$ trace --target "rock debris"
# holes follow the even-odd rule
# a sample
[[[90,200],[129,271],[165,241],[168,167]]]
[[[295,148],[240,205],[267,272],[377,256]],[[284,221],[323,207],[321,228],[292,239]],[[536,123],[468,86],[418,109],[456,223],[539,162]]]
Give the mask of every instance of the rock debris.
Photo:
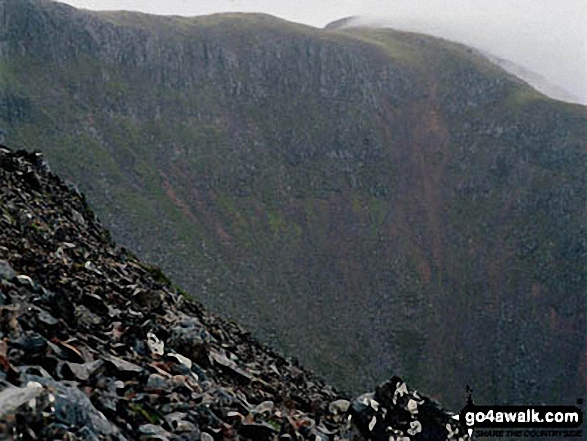
[[[374,391],[352,400],[309,372],[260,343],[236,323],[216,316],[161,277],[157,269],[142,263],[127,250],[117,248],[85,202],[84,196],[49,171],[41,154],[0,148],[0,438],[35,440],[303,440],[433,440],[468,439],[450,416],[432,401],[413,392],[397,376]]]

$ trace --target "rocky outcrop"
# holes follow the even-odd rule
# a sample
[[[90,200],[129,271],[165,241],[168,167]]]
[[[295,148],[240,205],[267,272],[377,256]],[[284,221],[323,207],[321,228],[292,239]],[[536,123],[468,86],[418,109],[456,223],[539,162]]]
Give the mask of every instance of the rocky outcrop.
[[[0,436],[16,439],[71,439],[218,440],[377,439],[383,431],[406,440],[438,440],[438,426],[449,439],[445,426],[450,417],[413,392],[409,395],[418,399],[415,407],[408,403],[408,390],[398,378],[372,395],[362,396],[353,403],[322,380],[258,342],[237,324],[217,317],[173,287],[158,269],[148,266],[123,249],[117,248],[76,189],[50,173],[40,153],[13,152],[0,146]],[[386,429],[364,422],[388,406]],[[409,420],[389,420],[394,413],[400,414],[400,404],[408,411]],[[397,389],[392,402],[385,398],[392,387]],[[378,410],[374,400],[382,400]]]

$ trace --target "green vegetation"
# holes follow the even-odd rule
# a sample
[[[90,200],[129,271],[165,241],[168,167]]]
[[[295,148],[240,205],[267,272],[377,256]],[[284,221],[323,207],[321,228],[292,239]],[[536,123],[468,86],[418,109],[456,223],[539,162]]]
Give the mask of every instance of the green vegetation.
[[[129,408],[134,414],[142,416],[148,423],[153,424],[161,424],[161,417],[158,415],[145,409],[141,404],[135,403],[129,403]]]

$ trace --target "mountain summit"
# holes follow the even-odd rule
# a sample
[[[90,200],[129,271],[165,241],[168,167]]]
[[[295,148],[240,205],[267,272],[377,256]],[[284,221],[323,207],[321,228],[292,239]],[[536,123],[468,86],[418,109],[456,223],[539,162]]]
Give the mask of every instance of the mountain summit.
[[[117,241],[146,260],[159,265],[176,282],[215,310],[241,321],[265,341],[296,357],[341,388],[358,393],[398,373],[417,388],[431,392],[450,407],[460,408],[466,384],[475,389],[478,402],[506,404],[534,403],[567,404],[587,392],[586,304],[587,256],[587,205],[587,108],[550,100],[467,47],[430,37],[384,29],[316,29],[257,14],[223,14],[204,17],[159,17],[136,13],[83,11],[46,0],[0,0],[0,128],[15,148],[41,149],[58,173],[77,183]]]

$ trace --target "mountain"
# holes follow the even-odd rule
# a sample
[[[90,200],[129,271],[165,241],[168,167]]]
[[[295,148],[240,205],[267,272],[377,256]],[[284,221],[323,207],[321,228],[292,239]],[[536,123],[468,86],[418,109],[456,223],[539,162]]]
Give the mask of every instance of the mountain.
[[[323,28],[328,29],[340,29],[344,28],[348,26],[352,26],[359,18],[358,16],[347,16],[329,23]]]
[[[116,247],[79,192],[50,171],[41,153],[15,152],[0,145],[0,321],[0,436],[4,439],[144,440],[335,440],[366,440],[393,433],[407,440],[455,439],[464,432],[437,403],[411,389],[397,377],[351,402],[325,382],[252,338],[239,324],[217,317],[173,286],[162,272],[144,263],[124,249]]]
[[[543,23],[541,32],[537,30],[536,23],[530,24],[529,15],[510,17],[513,21],[518,21],[516,28],[499,21],[487,21],[488,17],[480,18],[473,15],[465,21],[457,19],[455,14],[434,14],[430,8],[420,8],[420,12],[416,12],[418,5],[409,1],[410,6],[402,12],[398,11],[392,16],[348,16],[327,24],[325,29],[346,29],[362,27],[392,29],[426,34],[467,45],[479,51],[481,56],[488,59],[506,71],[526,82],[534,89],[553,99],[576,104],[587,105],[582,83],[585,76],[581,71],[579,61],[584,58],[580,52],[566,53],[566,49],[570,50],[584,41],[572,33],[567,33],[566,44],[559,46],[558,50],[548,49],[548,39],[541,39],[544,35],[543,28],[547,27]],[[520,27],[527,28],[521,40],[512,41],[512,37]],[[556,69],[569,73],[572,69],[575,73],[567,76],[555,75]],[[509,45],[503,45],[505,41],[509,41]],[[510,31],[504,30],[510,26]],[[571,80],[573,76],[577,81]],[[495,23],[501,23],[501,27]]]
[[[430,37],[384,29],[316,29],[257,14],[226,14],[203,17],[159,17],[136,13],[82,11],[55,2],[35,0],[0,0],[0,127],[13,147],[42,150],[58,173],[77,183],[117,241],[145,260],[160,266],[171,278],[204,303],[254,329],[257,337],[296,357],[341,388],[357,393],[397,373],[455,409],[463,404],[466,384],[472,387],[479,403],[573,403],[587,388],[585,300],[587,273],[586,198],[587,108],[550,100],[467,47]]]

